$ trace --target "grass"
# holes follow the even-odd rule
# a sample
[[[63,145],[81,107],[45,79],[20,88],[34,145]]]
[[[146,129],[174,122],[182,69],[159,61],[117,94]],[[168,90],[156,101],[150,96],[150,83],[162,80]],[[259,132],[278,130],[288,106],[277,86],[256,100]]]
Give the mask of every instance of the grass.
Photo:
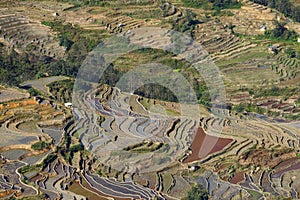
[[[220,68],[224,68],[224,67],[236,64],[245,62],[252,59],[263,58],[268,58],[268,56],[271,56],[270,53],[267,52],[267,48],[265,48],[265,51],[262,47],[258,47],[254,49],[253,48],[251,52],[246,52],[243,54],[233,59],[223,59],[220,61],[216,62],[216,65]]]
[[[166,109],[166,114],[169,116],[180,116],[180,113],[177,112],[171,109]]]
[[[162,9],[152,9],[148,10],[143,10],[142,12],[139,10],[128,12],[124,12],[123,14],[136,19],[142,19],[144,20],[153,18],[155,19],[160,18],[163,14],[161,10]]]
[[[172,178],[171,174],[167,173],[165,173],[162,175],[163,181],[163,187],[164,185],[163,192],[166,193],[167,193],[167,189],[168,190],[172,183]]]
[[[258,199],[262,197],[263,196],[259,193],[253,190],[252,190],[245,188],[247,192],[251,195],[252,198],[250,199]]]
[[[9,200],[18,200],[16,199],[21,200],[44,200],[48,199],[46,195],[44,194],[39,194],[41,195],[33,196],[24,197],[20,198],[10,197]]]
[[[129,103],[131,105],[133,112],[136,112],[142,114],[147,115],[147,112],[143,109],[141,105],[137,103],[137,96],[130,96]]]
[[[38,170],[40,169],[41,165],[37,165],[29,166],[31,165],[27,165],[23,167],[18,170],[19,173],[24,174],[31,171]]]
[[[156,104],[155,106],[159,106],[163,108],[160,109],[166,112],[165,113],[163,112],[160,114],[165,114],[169,116],[178,116],[181,114],[175,111],[175,110],[164,107],[162,105],[158,105]],[[149,103],[147,98],[143,98],[140,102],[144,107],[147,111],[150,111],[152,106],[154,106],[154,105],[154,103],[152,99],[151,98]]]
[[[36,124],[38,123],[35,121],[27,121],[29,122],[25,122],[18,125],[18,129],[23,130],[27,132],[37,133],[41,133],[40,129],[38,128]]]
[[[143,98],[141,102],[140,100],[140,102],[144,107],[147,111],[148,110],[150,109],[152,104],[150,102],[149,103],[147,98]]]

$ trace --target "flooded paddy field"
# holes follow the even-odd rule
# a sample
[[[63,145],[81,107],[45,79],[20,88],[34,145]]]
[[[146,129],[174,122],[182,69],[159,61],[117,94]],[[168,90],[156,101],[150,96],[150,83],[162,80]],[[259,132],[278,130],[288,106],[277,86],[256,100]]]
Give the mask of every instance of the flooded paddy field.
[[[232,139],[228,139],[207,135],[201,127],[198,127],[195,134],[193,141],[191,145],[192,154],[188,156],[188,158],[183,162],[185,163],[194,162],[192,161],[200,160],[211,154],[215,153],[222,150],[233,141]]]

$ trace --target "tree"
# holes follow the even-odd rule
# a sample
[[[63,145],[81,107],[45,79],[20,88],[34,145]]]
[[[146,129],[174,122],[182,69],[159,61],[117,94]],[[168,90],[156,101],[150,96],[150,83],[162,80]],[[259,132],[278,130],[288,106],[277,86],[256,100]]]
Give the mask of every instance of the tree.
[[[296,41],[298,36],[298,35],[295,31],[291,30],[289,30],[285,27],[286,23],[284,22],[273,21],[276,27],[272,30],[267,30],[265,33],[266,36],[269,37],[278,39],[288,41]]]
[[[295,50],[291,48],[288,48],[287,47],[286,52],[290,58],[294,58],[298,55],[296,55],[296,51]]]
[[[232,34],[234,34],[234,29],[236,26],[237,25],[233,25],[231,21],[228,26],[228,27]]]
[[[208,200],[209,195],[207,190],[200,184],[197,185],[192,187],[192,189],[188,192],[187,197],[184,198],[184,200]]]
[[[285,23],[281,23],[277,21],[275,21],[275,26],[276,24],[275,30],[274,28],[273,33],[274,37],[281,37],[287,29],[285,26]]]
[[[36,96],[40,95],[40,92],[37,90],[33,88],[29,88],[28,91],[31,97],[32,96]]]
[[[290,0],[252,0],[253,2],[266,6],[270,6],[268,7],[274,8],[281,12],[286,16],[291,18],[298,22],[300,21],[300,7],[298,6],[297,5],[296,1]]]

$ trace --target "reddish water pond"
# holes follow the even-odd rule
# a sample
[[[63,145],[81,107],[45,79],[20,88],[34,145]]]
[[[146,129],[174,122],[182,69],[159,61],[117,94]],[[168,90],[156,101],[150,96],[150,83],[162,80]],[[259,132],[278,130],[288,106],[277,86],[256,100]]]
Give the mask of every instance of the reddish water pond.
[[[188,156],[188,158],[183,161],[183,163],[187,163],[202,159],[209,155],[222,150],[223,149],[234,140],[231,139],[221,138],[213,136],[207,135],[201,127],[198,127],[195,134],[192,144],[191,143],[192,154]]]
[[[295,164],[290,166],[290,167],[287,168],[277,172],[271,175],[272,178],[277,178],[281,177],[284,173],[291,171],[298,170],[300,169],[300,162],[299,162]]]
[[[240,182],[244,181],[244,176],[245,172],[240,172],[236,173],[232,179],[231,178],[230,183],[236,184]]]

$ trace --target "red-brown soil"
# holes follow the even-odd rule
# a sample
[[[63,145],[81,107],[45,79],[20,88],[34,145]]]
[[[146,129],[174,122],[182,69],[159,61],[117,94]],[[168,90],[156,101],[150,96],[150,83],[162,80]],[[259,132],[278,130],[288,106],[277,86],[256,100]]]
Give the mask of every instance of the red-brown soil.
[[[244,173],[246,172],[240,172],[236,173],[232,179],[231,178],[230,183],[236,184],[240,182],[244,181]]]
[[[234,140],[231,139],[223,138],[207,135],[201,127],[198,127],[195,134],[192,144],[191,143],[192,154],[188,156],[188,158],[183,161],[183,163],[187,163],[202,159],[209,155],[222,150],[229,144]]]

